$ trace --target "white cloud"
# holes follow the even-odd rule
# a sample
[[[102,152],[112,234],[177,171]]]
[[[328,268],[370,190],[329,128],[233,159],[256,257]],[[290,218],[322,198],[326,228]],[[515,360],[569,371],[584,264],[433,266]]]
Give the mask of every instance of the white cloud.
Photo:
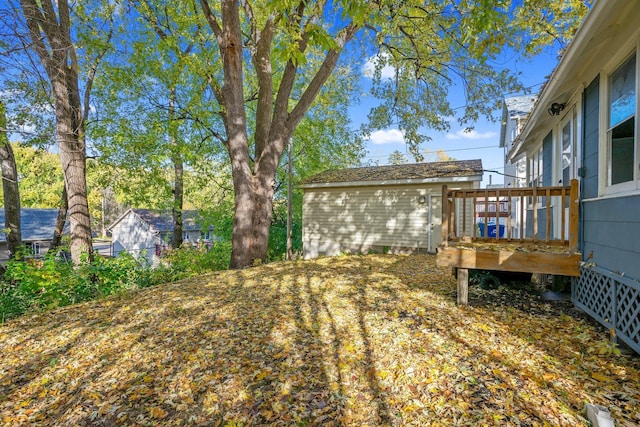
[[[489,131],[487,132],[478,132],[474,130],[467,129],[463,129],[453,133],[449,133],[444,137],[450,140],[467,139],[474,140],[485,139],[489,139],[497,137],[497,133]]]
[[[362,67],[362,71],[365,77],[372,78],[374,75],[377,64],[382,61],[385,62],[387,61],[388,55],[383,53],[379,55],[375,55],[368,58],[366,62]],[[389,65],[384,65],[381,71],[381,79],[392,79],[395,75],[395,68]]]
[[[368,140],[372,143],[376,145],[388,144],[401,143],[405,142],[403,133],[397,129],[390,129],[388,130],[379,130],[372,132]]]

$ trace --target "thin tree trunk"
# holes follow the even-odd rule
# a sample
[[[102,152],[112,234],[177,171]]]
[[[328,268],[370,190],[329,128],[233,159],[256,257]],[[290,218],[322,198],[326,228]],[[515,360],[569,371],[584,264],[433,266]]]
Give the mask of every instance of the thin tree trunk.
[[[173,217],[174,224],[173,239],[174,247],[180,247],[183,243],[183,192],[184,194],[183,185],[183,164],[181,156],[177,156],[174,160],[174,181],[175,179],[174,190]]]
[[[168,116],[168,130],[170,143],[171,157],[174,167],[174,190],[173,188],[174,198],[172,211],[174,225],[172,242],[174,248],[178,248],[182,246],[183,242],[183,196],[184,192],[183,187],[183,177],[184,167],[180,147],[178,135],[178,126],[175,116],[176,88],[171,88],[170,92]]]
[[[52,240],[51,246],[49,250],[54,251],[60,247],[63,233],[68,211],[68,198],[66,188],[66,186],[63,186],[60,205],[56,219],[56,223]]]
[[[17,168],[13,151],[8,139],[6,130],[6,113],[4,103],[0,102],[0,156],[2,172],[2,181],[5,215],[5,231],[10,258],[14,258],[18,249],[22,244],[21,235],[21,222],[20,217],[21,207],[18,183],[18,177]]]
[[[286,246],[286,259],[291,260],[293,256],[292,243],[292,210],[293,206],[292,193],[292,181],[293,173],[292,175],[293,155],[293,139],[290,139],[288,146],[287,186],[287,207]]]

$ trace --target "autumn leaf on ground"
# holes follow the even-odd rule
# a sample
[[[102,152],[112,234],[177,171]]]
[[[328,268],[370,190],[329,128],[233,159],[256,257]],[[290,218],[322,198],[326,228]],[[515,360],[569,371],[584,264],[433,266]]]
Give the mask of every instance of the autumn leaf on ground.
[[[566,302],[546,302],[527,290],[504,286],[487,290],[471,286],[469,307],[456,306],[456,283],[449,270],[436,267],[434,256],[367,255],[267,264],[244,270],[219,272],[94,302],[15,319],[0,326],[0,424],[8,426],[145,425],[376,425],[465,426],[488,425],[513,426],[586,426],[584,403],[608,407],[617,425],[640,425],[640,358],[607,350],[609,333]]]

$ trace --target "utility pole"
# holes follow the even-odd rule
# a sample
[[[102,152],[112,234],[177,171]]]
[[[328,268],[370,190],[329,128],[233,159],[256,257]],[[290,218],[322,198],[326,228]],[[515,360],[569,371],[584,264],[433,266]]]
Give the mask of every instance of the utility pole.
[[[287,217],[286,232],[287,236],[286,247],[286,259],[291,261],[292,257],[292,190],[292,171],[293,141],[291,137],[288,146],[288,167],[287,171],[288,175],[288,180],[287,213]]]

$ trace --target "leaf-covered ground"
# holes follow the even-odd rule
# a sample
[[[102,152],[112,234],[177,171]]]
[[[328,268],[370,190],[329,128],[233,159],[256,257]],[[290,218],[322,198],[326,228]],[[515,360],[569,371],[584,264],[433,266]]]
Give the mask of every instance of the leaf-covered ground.
[[[556,303],[546,303],[527,293],[505,289],[486,291],[472,288],[470,308],[455,305],[455,285],[449,270],[436,268],[433,256],[370,255],[271,264],[242,271],[221,272],[95,302],[17,319],[0,326],[0,422],[6,426],[27,425],[416,425],[588,426],[583,410],[585,402],[607,406],[619,427],[640,425],[640,357],[611,353],[606,331],[567,308],[565,315]]]

